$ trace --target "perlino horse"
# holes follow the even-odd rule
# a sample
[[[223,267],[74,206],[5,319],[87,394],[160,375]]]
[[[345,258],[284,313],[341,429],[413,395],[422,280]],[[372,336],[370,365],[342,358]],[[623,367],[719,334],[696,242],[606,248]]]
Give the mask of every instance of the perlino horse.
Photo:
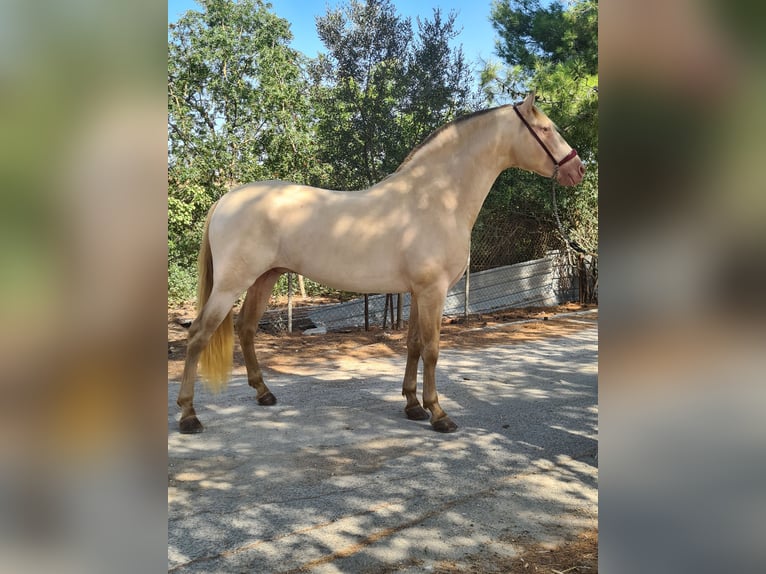
[[[550,120],[534,106],[534,92],[521,103],[484,110],[458,119],[436,130],[407,156],[396,172],[363,192],[333,191],[278,181],[257,182],[228,192],[213,205],[208,214],[199,259],[198,315],[189,329],[187,355],[177,403],[181,409],[180,432],[197,433],[203,429],[192,404],[198,363],[213,387],[220,389],[229,377],[233,353],[232,307],[243,291],[247,292],[236,325],[246,364],[248,380],[260,405],[274,405],[276,399],[264,382],[254,349],[254,335],[275,283],[281,274],[290,270],[337,289],[358,292],[411,292],[411,305],[403,389],[406,417],[417,420],[429,419],[434,430],[451,433],[458,427],[440,406],[436,389],[435,367],[438,359],[441,317],[447,291],[465,272],[472,228],[492,184],[502,171],[513,166],[556,179],[561,185],[574,186],[582,180],[585,170],[576,152],[564,140]],[[423,405],[416,396],[418,362],[423,358]]]

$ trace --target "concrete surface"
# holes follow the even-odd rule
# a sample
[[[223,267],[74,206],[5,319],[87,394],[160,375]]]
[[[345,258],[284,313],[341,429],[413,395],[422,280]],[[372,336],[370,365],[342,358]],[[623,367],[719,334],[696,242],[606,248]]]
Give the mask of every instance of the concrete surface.
[[[170,382],[168,398],[168,570],[174,572],[310,572],[319,573],[428,572],[447,561],[468,567],[473,554],[512,556],[529,541],[558,542],[597,525],[597,323],[582,315],[583,330],[567,336],[470,350],[443,349],[437,371],[441,404],[461,428],[447,436],[432,431],[427,423],[406,420],[400,391],[405,357],[375,358],[344,371],[316,372],[314,376],[287,376],[264,369],[269,386],[280,402],[274,407],[259,407],[245,379],[235,378],[221,395],[211,396],[198,382],[195,406],[206,431],[198,435],[177,434],[177,382]]]

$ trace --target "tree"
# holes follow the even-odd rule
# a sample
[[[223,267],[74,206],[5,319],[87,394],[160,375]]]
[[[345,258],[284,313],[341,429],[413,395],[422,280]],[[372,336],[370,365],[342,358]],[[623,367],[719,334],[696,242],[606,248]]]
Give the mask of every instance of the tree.
[[[554,2],[542,7],[539,0],[496,0],[492,7],[491,20],[500,38],[496,41],[497,53],[504,61],[518,66],[527,71],[535,70],[539,63],[563,64],[578,60],[589,74],[596,74],[598,66],[597,31],[597,0],[573,0],[566,9],[562,2]]]
[[[444,20],[440,9],[436,8],[433,12],[433,20],[417,18],[418,34],[408,61],[407,79],[408,89],[404,111],[411,123],[410,131],[407,143],[414,145],[419,142],[431,132],[443,124],[461,114],[474,109],[477,104],[472,89],[473,80],[471,72],[465,61],[462,46],[455,49],[450,48],[450,41],[456,38],[460,32],[456,28],[456,14],[452,11]]]
[[[394,110],[403,95],[406,58],[410,42],[410,22],[398,15],[389,0],[369,0],[364,3],[354,0],[348,4],[329,11],[317,20],[317,32],[329,53],[320,55],[314,69],[315,93],[319,118],[318,131],[323,158],[333,169],[332,185],[336,187],[361,188],[370,186],[391,170],[390,151],[399,139]]]
[[[169,261],[173,269],[193,269],[205,215],[211,204],[231,187],[254,180],[276,178],[300,181],[305,179],[312,165],[313,141],[308,121],[310,109],[305,78],[301,68],[301,56],[287,45],[292,38],[287,21],[274,15],[261,0],[201,0],[202,12],[190,10],[169,27],[168,82],[168,225]]]
[[[470,108],[470,71],[464,61],[462,50],[453,50],[448,43],[457,36],[454,13],[443,19],[440,10],[435,10],[433,20],[418,20],[418,33],[414,40],[411,21],[398,15],[390,0],[351,1],[317,19],[318,33],[327,50],[313,63],[314,96],[318,121],[317,130],[322,159],[331,167],[330,187],[356,189],[368,187],[396,169],[407,153],[431,131]]]

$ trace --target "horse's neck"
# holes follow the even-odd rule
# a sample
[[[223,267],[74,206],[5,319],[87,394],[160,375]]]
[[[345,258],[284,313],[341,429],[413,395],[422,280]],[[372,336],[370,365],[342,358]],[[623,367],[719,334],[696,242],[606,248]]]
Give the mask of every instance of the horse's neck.
[[[470,229],[473,225],[492,185],[502,171],[510,166],[508,156],[508,144],[503,141],[502,122],[495,116],[496,112],[468,120],[464,124],[455,126],[453,132],[442,134],[439,139],[413,157],[407,169],[415,173],[419,171],[429,174],[428,181],[443,182],[443,185],[425,185],[417,193],[439,194],[442,202],[455,205],[455,209]]]

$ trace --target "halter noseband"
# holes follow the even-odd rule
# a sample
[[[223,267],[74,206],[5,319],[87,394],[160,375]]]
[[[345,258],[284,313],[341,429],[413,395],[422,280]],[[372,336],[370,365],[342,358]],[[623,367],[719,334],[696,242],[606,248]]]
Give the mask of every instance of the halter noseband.
[[[576,150],[573,147],[570,152],[563,158],[559,161],[557,161],[552,153],[518,109],[517,104],[513,104],[513,109],[526,127],[535,139],[554,163],[554,172],[551,178],[556,178],[560,167],[578,155]]]

